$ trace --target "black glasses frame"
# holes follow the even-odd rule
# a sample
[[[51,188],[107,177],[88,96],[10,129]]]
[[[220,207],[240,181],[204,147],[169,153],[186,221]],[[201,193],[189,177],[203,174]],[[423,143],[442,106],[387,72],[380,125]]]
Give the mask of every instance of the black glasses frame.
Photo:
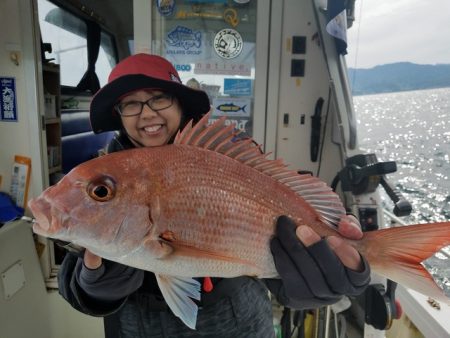
[[[162,94],[156,95],[152,97],[146,101],[131,101],[123,103],[119,103],[114,106],[114,109],[122,116],[127,117],[140,115],[142,113],[144,105],[146,105],[151,109],[154,111],[158,112],[162,110],[166,109],[172,106],[173,104],[174,99],[174,95],[168,93],[164,93]],[[122,110],[124,106],[130,103],[135,103],[139,103],[140,105],[140,109],[138,113],[132,114],[123,114]],[[170,103],[166,106],[162,108],[155,108],[153,107],[153,103],[157,100],[162,98],[166,97],[170,99]]]

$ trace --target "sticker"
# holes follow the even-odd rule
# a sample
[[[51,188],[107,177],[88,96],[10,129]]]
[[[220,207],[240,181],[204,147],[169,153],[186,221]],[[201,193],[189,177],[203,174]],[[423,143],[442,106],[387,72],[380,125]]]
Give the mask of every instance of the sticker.
[[[236,30],[227,28],[223,29],[217,33],[214,39],[214,49],[217,54],[221,57],[225,59],[231,59],[237,57],[241,53],[243,46],[243,40],[240,34]]]
[[[240,130],[244,132],[250,137],[252,136],[252,120],[247,118],[242,118],[236,117],[238,118],[231,119],[227,119],[225,120],[225,124],[226,126],[230,125],[230,124],[235,126],[235,128]],[[208,122],[211,124],[215,122],[218,118],[211,117]]]
[[[243,45],[242,51],[240,55],[233,59],[224,59],[217,54],[214,49],[214,38],[217,31],[205,31],[198,29],[202,35],[201,46],[200,48],[193,47],[187,50],[181,47],[170,46],[166,40],[168,32],[174,29],[178,25],[185,26],[197,30],[189,25],[185,25],[179,21],[177,23],[167,28],[166,34],[162,40],[163,46],[159,44],[153,43],[152,47],[156,50],[164,50],[164,56],[173,64],[190,64],[195,74],[215,74],[230,75],[231,78],[234,75],[251,76],[252,67],[254,67],[256,50],[255,43],[246,41]]]
[[[202,35],[200,31],[194,31],[190,28],[178,25],[178,26],[167,34],[166,42],[169,46],[176,47],[180,47],[187,51],[187,50],[200,48],[202,43]]]
[[[175,68],[178,72],[182,71],[189,72],[192,70],[192,66],[189,64],[174,64]]]
[[[194,18],[213,19],[223,19],[223,15],[221,13],[215,12],[189,12],[181,10],[179,11],[178,11],[176,15],[176,19],[185,19]]]
[[[207,74],[226,75],[230,75],[251,76],[251,64],[234,64],[215,62],[195,62],[194,74]]]
[[[16,91],[15,78],[9,77],[0,77],[0,121],[18,121],[17,114]]]
[[[215,98],[213,101],[213,105],[214,109],[213,116],[217,116],[250,117],[251,109],[251,98],[231,98],[233,97],[227,98],[222,97],[220,98]]]
[[[193,11],[189,12],[184,10],[179,10],[176,14],[175,19],[189,19],[193,18],[212,19],[218,19],[223,20],[228,23],[233,27],[236,27],[239,23],[238,15],[236,10],[231,8],[227,8],[229,9],[225,9],[223,13],[217,12],[211,12]]]
[[[210,99],[212,99],[218,97],[220,94],[221,85],[211,85],[203,83],[201,85],[201,89],[206,92]]]
[[[231,8],[229,8],[224,11],[223,16],[225,22],[229,23],[232,27],[236,27],[239,23],[238,15],[236,10]]]
[[[224,94],[239,96],[251,96],[252,94],[252,80],[248,79],[224,79]]]
[[[186,86],[194,89],[201,90],[201,85],[198,80],[194,79],[196,78],[192,78],[190,79],[186,82]]]
[[[170,16],[173,14],[175,7],[175,0],[157,0],[157,6],[159,13],[163,16]]]

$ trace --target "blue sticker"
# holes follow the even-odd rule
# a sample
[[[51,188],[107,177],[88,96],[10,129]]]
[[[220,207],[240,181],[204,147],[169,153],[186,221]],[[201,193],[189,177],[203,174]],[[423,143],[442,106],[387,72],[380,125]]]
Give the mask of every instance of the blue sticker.
[[[225,94],[236,96],[251,96],[252,94],[252,80],[248,79],[238,79],[231,78],[227,79],[224,79],[224,94]]]
[[[157,2],[157,6],[159,13],[163,16],[170,16],[173,14],[175,7],[175,0],[158,0]]]
[[[16,87],[15,82],[15,78],[7,77],[0,77],[0,121],[17,121]]]
[[[192,68],[190,64],[174,64],[175,68],[178,72],[183,71],[189,72],[193,69]]]
[[[167,36],[166,41],[169,46],[176,47],[181,47],[186,50],[194,48],[198,48],[197,49],[201,47],[202,39],[202,35],[200,31],[194,31],[187,27],[182,26],[178,26],[168,33]]]

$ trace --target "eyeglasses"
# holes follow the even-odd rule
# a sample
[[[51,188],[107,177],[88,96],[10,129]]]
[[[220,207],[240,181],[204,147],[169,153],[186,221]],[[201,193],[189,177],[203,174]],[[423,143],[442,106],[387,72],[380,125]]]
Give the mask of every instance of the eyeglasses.
[[[158,112],[165,109],[170,107],[173,103],[173,95],[166,93],[156,95],[144,102],[138,101],[131,101],[119,103],[114,106],[117,112],[122,116],[135,116],[141,114],[143,109],[144,105],[146,105],[154,111]]]

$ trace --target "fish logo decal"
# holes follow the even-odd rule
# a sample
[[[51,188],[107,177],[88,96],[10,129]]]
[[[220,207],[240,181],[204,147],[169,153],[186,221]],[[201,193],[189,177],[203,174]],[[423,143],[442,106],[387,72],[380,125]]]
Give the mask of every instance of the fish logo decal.
[[[174,47],[181,47],[187,50],[194,48],[200,48],[202,43],[202,35],[200,31],[195,31],[187,27],[182,26],[178,26],[168,33],[166,40],[167,44]]]
[[[245,111],[246,105],[244,105],[241,107],[235,104],[231,103],[225,103],[227,104],[222,104],[217,106],[216,109],[220,111],[228,114],[232,113],[236,113],[240,111],[241,111],[244,113],[246,113],[246,109]]]

